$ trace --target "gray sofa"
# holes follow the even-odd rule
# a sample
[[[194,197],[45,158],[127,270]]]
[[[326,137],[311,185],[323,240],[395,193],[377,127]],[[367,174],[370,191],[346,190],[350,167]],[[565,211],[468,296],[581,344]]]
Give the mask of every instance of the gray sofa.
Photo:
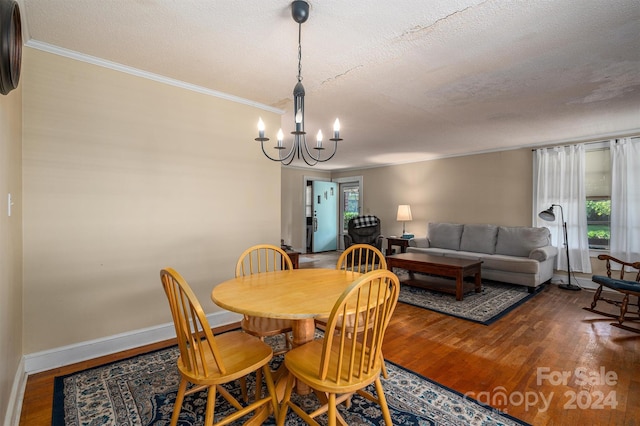
[[[418,252],[441,256],[482,260],[482,278],[526,286],[532,291],[538,286],[550,280],[553,275],[555,260],[558,253],[557,248],[551,245],[550,232],[547,227],[512,227],[484,224],[429,223],[427,237],[410,239],[407,252]]]

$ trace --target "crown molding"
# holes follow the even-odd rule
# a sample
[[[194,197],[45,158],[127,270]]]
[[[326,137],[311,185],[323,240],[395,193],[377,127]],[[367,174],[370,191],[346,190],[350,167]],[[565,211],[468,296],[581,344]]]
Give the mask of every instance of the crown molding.
[[[56,55],[65,57],[136,76],[180,88],[246,105],[277,114],[284,115],[284,110],[254,101],[207,88],[138,69],[96,57],[84,54],[39,41],[31,39],[25,45],[28,47]]]

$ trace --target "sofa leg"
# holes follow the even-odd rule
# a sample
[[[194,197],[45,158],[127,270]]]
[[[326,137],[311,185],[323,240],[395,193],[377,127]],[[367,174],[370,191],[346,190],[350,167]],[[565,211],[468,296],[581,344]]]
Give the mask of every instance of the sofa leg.
[[[535,292],[536,288],[534,287],[528,287],[528,293],[531,294]]]

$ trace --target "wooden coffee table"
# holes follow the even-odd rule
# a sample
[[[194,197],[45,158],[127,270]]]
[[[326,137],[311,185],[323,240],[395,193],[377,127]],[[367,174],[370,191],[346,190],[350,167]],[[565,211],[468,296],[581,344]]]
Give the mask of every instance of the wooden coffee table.
[[[470,276],[474,276],[475,292],[480,294],[481,290],[481,267],[482,261],[476,260],[468,260],[411,252],[386,256],[388,269],[392,271],[394,267],[406,269],[411,272],[419,272],[436,276],[420,282],[420,286],[439,291],[455,294],[458,301],[463,300],[464,286],[464,277]],[[452,288],[452,280],[437,279],[440,277],[448,277],[455,278],[455,292]],[[410,284],[414,284],[413,280]]]

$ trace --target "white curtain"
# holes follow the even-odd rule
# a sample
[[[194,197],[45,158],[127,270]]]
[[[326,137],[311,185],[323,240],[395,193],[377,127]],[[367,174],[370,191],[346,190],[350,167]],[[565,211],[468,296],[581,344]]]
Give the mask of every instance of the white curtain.
[[[553,207],[557,219],[553,222],[548,222],[538,218],[538,213],[549,208],[553,204],[561,206],[564,220],[567,224],[568,243],[571,271],[576,272],[591,273],[587,232],[586,197],[584,180],[585,174],[585,151],[584,144],[541,149],[536,150],[535,163],[534,198],[533,206],[534,210],[534,225],[549,227],[552,237],[552,244],[558,248],[559,252],[556,265],[557,270],[567,270],[566,250],[564,244],[564,233],[560,207]]]
[[[610,141],[612,190],[611,197],[611,227],[610,250],[611,256],[626,261],[633,262],[640,261],[640,138],[625,138]]]

